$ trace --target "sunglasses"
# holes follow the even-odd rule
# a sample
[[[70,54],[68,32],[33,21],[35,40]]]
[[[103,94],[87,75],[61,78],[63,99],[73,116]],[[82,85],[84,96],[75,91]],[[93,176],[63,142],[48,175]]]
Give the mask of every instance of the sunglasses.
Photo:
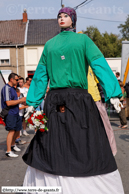
[[[14,79],[17,81],[19,81],[19,79]]]

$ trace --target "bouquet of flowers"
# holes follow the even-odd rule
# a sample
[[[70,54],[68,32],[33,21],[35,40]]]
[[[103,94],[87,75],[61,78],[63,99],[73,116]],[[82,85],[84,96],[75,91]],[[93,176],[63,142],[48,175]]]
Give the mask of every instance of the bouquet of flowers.
[[[27,121],[26,119],[26,122],[28,122],[29,128],[34,130],[35,129],[36,129],[42,132],[48,131],[48,129],[46,125],[47,123],[48,118],[46,117],[45,113],[42,112],[44,111],[34,111],[34,112]]]

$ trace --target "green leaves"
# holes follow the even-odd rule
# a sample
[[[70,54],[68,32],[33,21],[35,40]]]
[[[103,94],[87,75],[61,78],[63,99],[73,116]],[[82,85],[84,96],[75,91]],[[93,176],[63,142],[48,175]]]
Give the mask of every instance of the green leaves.
[[[97,30],[99,29],[93,26],[89,26],[89,28],[88,26],[85,32],[82,32],[92,39],[95,44],[96,44],[103,54],[105,58],[116,57],[121,57],[122,41],[122,40],[119,35],[111,34],[113,33],[108,34],[107,32],[101,34],[99,30]]]
[[[125,23],[126,24],[121,24],[117,27],[120,28],[120,31],[122,35],[122,37],[125,41],[125,39],[128,40],[129,40],[129,15],[128,15],[126,20]]]

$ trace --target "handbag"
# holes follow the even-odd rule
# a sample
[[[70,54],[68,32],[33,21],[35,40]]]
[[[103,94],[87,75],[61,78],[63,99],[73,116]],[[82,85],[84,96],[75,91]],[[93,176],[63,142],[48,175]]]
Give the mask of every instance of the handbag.
[[[7,106],[3,109],[2,110],[0,113],[0,117],[4,120],[5,118],[8,114],[10,108],[11,107]]]

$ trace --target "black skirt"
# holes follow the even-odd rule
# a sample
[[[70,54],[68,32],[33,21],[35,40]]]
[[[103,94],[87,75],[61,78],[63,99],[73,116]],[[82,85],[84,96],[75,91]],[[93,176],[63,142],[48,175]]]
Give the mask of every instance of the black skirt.
[[[105,130],[103,123],[98,110],[95,103],[90,94],[86,90],[82,89],[67,88],[65,89],[61,89],[53,90],[49,91],[45,102],[44,111],[48,119],[47,126],[49,130],[48,132],[42,132],[38,131],[32,140],[25,153],[23,157],[24,162],[30,166],[47,173],[64,176],[80,177],[97,175],[109,173],[115,171],[117,168],[116,163],[111,150]],[[65,112],[61,113],[59,109],[60,104],[65,106]]]

